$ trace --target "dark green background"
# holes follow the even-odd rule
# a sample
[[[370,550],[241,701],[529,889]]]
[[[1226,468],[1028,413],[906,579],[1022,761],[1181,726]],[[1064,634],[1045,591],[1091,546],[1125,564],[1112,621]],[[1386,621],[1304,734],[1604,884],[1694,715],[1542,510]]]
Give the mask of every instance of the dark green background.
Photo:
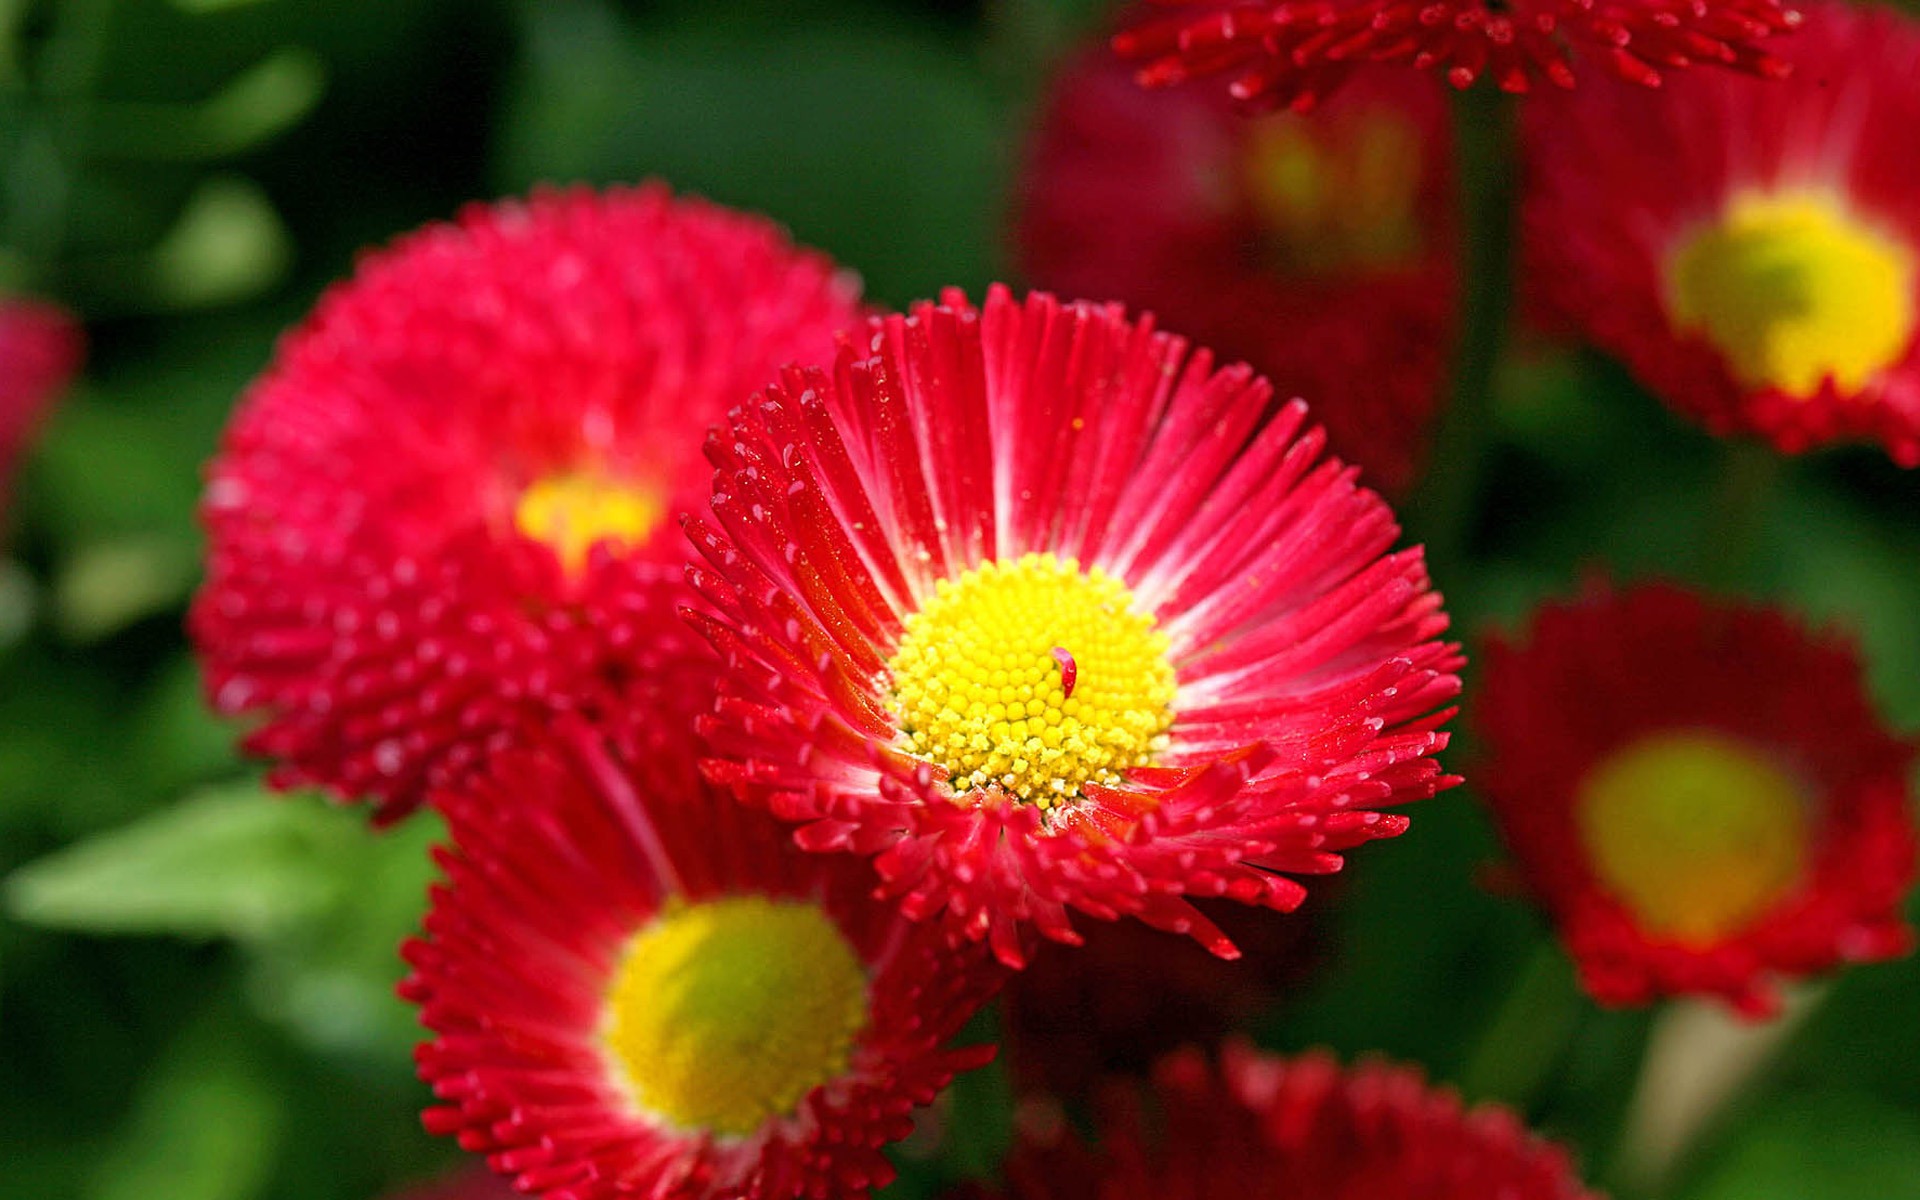
[[[266,799],[202,705],[179,625],[200,552],[192,517],[200,468],[237,393],[322,285],[349,270],[354,250],[479,199],[550,181],[662,178],[718,200],[768,211],[863,274],[874,299],[891,303],[1009,275],[1002,223],[1028,112],[1047,65],[1103,7],[1094,1],[708,0],[619,5],[602,0],[0,0],[0,286],[60,297],[88,318],[89,370],[25,470],[0,591],[0,1095],[0,1195],[98,1200],[354,1200],[443,1169],[455,1155],[420,1132],[394,943],[416,923],[433,829],[422,819],[383,839],[314,798]],[[1677,422],[1606,363],[1526,345],[1502,370],[1486,498],[1467,564],[1440,582],[1467,637],[1593,575],[1678,574],[1785,601],[1859,632],[1882,708],[1900,729],[1920,728],[1920,479],[1861,449],[1779,465],[1760,500],[1719,518],[1728,450]],[[1594,1011],[1528,909],[1482,891],[1476,871],[1497,855],[1469,788],[1417,808],[1411,834],[1360,853],[1331,920],[1332,964],[1259,1023],[1264,1042],[1410,1057],[1479,1096],[1501,1096],[1579,1147],[1589,1179],[1605,1180],[1650,1016]],[[1848,972],[1690,1160],[1670,1194],[1692,1200],[1897,1200],[1920,1196],[1920,966],[1911,961]],[[907,1195],[990,1159],[1004,1132],[999,1078],[991,1073],[955,1093],[958,1147],[937,1162],[908,1162]]]

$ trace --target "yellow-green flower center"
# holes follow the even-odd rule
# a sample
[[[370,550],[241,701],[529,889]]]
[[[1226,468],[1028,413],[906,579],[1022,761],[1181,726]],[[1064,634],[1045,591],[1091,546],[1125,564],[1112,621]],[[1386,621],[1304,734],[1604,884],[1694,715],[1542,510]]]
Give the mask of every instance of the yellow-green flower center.
[[[915,753],[946,769],[955,792],[996,787],[1043,808],[1070,802],[1087,783],[1116,784],[1126,770],[1149,763],[1171,725],[1175,679],[1166,636],[1155,629],[1153,617],[1136,610],[1131,593],[1120,580],[1051,555],[1030,554],[1011,562],[989,562],[938,584],[935,595],[906,620],[904,637],[891,662],[895,713]]]
[[[637,934],[625,954],[608,997],[603,1038],[639,1107],[678,1127],[734,1135],[752,1132],[768,1119],[792,1113],[809,1091],[843,1073],[867,1015],[866,979],[860,960],[839,930],[815,904],[742,896],[677,906],[664,911]]]
[[[1362,113],[1332,129],[1294,114],[1281,113],[1255,119],[1248,126],[1242,160],[1246,184],[1263,227],[1265,249],[1282,271],[1312,273],[1391,267],[1413,258],[1422,250],[1417,208],[1423,150],[1417,130],[1401,115],[1383,108]]]
[[[521,534],[551,547],[568,573],[577,573],[585,564],[591,547],[605,540],[623,547],[636,547],[648,541],[666,512],[663,499],[653,490],[591,471],[557,473],[534,482],[519,498],[514,515],[515,527]]]
[[[1710,944],[1735,934],[1763,915],[1796,886],[1804,870],[1810,836],[1808,802],[1800,783],[1756,748],[1718,733],[1698,731],[1655,735],[1627,745],[1598,764],[1579,787],[1577,823],[1600,883],[1631,910],[1641,926],[1654,935],[1690,944]]]
[[[1836,197],[1810,191],[1773,194],[1746,193],[1733,198],[1717,221],[1692,232],[1674,247],[1666,264],[1667,305],[1676,326],[1704,337],[1721,353],[1734,377],[1747,388],[1773,388],[1803,399],[1816,393],[1829,376],[1842,391],[1855,391],[1902,356],[1914,332],[1915,255],[1907,246],[1861,221]]]

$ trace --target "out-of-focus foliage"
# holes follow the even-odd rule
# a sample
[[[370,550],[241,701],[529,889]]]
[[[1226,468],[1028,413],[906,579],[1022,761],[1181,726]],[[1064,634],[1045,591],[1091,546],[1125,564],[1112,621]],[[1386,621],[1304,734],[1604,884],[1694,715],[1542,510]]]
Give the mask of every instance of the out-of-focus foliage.
[[[349,270],[353,251],[477,199],[551,181],[663,178],[716,199],[769,212],[864,275],[875,298],[890,303],[1006,275],[1002,228],[1026,113],[1050,59],[1105,8],[1094,0],[667,0],[619,5],[607,0],[0,0],[0,285],[62,299],[88,319],[93,361],[27,467],[0,578],[0,1176],[3,1194],[105,1200],[355,1200],[440,1171],[457,1153],[421,1133],[394,945],[416,922],[428,876],[428,821],[382,836],[312,796],[267,797],[202,702],[179,622],[196,574],[198,473],[235,398],[322,285]],[[1920,725],[1920,483],[1864,450],[1781,464],[1763,524],[1724,528],[1724,447],[1676,422],[1614,369],[1581,356],[1525,354],[1502,381],[1491,495],[1468,574],[1440,581],[1470,636],[1603,569],[1623,578],[1680,569],[1799,605],[1860,633],[1878,700],[1900,728]],[[1467,790],[1423,806],[1409,835],[1361,855],[1329,921],[1330,965],[1260,1024],[1268,1043],[1410,1057],[1477,1095],[1504,1097],[1583,1148],[1590,1178],[1605,1182],[1649,1017],[1593,1011],[1531,912],[1482,886],[1494,843]],[[1674,1195],[1691,1200],[1879,1200],[1920,1195],[1920,964],[1910,961],[1841,977],[1744,1103],[1685,1167]],[[903,1145],[901,1195],[922,1195],[954,1170],[986,1171],[1005,1135],[1005,1075],[965,1080],[923,1136]]]

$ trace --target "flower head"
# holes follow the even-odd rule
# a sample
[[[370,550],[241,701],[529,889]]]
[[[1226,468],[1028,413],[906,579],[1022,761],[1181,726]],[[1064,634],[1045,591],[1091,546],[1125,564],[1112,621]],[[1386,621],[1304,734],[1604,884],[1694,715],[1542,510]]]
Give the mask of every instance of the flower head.
[[[1145,1106],[1132,1092],[1111,1095],[1101,1117],[1099,1144],[1087,1147],[1059,1121],[1030,1121],[1008,1165],[1004,1200],[1160,1200],[1165,1197],[1255,1197],[1276,1200],[1590,1200],[1563,1150],[1530,1134],[1511,1111],[1490,1105],[1468,1110],[1454,1093],[1429,1087],[1416,1069],[1372,1061],[1345,1068],[1321,1052],[1281,1059],[1229,1042],[1216,1066],[1194,1049],[1170,1055],[1157,1065]]]
[[[1782,0],[1345,0],[1149,0],[1167,12],[1144,20],[1113,38],[1121,57],[1142,62],[1137,78],[1147,86],[1167,86],[1206,76],[1227,75],[1229,92],[1240,101],[1309,110],[1367,63],[1394,63],[1439,73],[1457,89],[1488,77],[1505,92],[1526,93],[1543,81],[1564,89],[1574,86],[1573,51],[1596,58],[1610,74],[1644,87],[1658,87],[1681,68],[1712,64],[1755,75],[1778,77],[1787,69],[1770,50],[1768,40],[1799,25],[1799,13]]]
[[[0,297],[0,515],[5,513],[9,481],[15,463],[25,451],[47,410],[57,399],[79,367],[84,345],[79,325],[65,311],[40,301]]]
[[[1488,745],[1477,777],[1522,877],[1553,916],[1590,992],[1609,1004],[1642,1004],[1671,993],[1718,994],[1753,1015],[1771,1011],[1776,979],[1897,955],[1912,943],[1899,909],[1914,876],[1915,837],[1906,780],[1914,748],[1882,730],[1863,691],[1859,665],[1849,646],[1811,634],[1777,610],[1718,604],[1669,585],[1648,585],[1542,609],[1522,642],[1490,646],[1475,711]]]
[[[526,1192],[575,1200],[621,1197],[859,1197],[893,1178],[880,1147],[908,1133],[912,1108],[928,1103],[957,1073],[988,1061],[992,1047],[945,1048],[946,1043],[999,986],[1001,973],[979,949],[953,950],[945,939],[873,898],[871,872],[855,860],[797,854],[778,823],[706,788],[688,761],[668,752],[625,764],[581,724],[563,722],[554,740],[503,753],[459,791],[435,797],[448,818],[451,846],[438,854],[447,881],[434,889],[423,936],[402,950],[414,971],[401,988],[434,1036],[417,1051],[420,1072],[442,1104],[424,1114],[429,1130],[453,1136]]]
[[[1248,360],[1284,396],[1308,396],[1335,452],[1362,467],[1370,484],[1402,493],[1417,476],[1454,341],[1457,243],[1451,137],[1442,93],[1426,79],[1380,68],[1367,71],[1312,117],[1277,112],[1249,118],[1217,93],[1193,90],[1151,95],[1134,86],[1125,67],[1105,53],[1075,59],[1057,78],[1031,146],[1020,190],[1018,237],[1025,272],[1041,286],[1064,294],[1112,298],[1155,315],[1223,355]]]
[[[1841,439],[1875,439],[1902,465],[1920,465],[1920,173],[1909,150],[1920,116],[1920,25],[1894,12],[1821,3],[1809,6],[1804,30],[1783,47],[1794,74],[1778,84],[1720,75],[1688,76],[1659,98],[1619,86],[1598,86],[1529,106],[1524,126],[1530,177],[1523,213],[1528,274],[1549,314],[1623,362],[1670,405],[1720,434],[1757,434],[1789,453]]]
[[[711,700],[711,656],[674,614],[690,598],[681,576],[686,550],[671,514],[705,495],[705,471],[695,450],[702,431],[789,360],[829,354],[836,330],[859,318],[850,283],[823,257],[794,248],[771,223],[648,187],[631,191],[550,193],[466,211],[456,223],[433,225],[370,257],[288,338],[236,417],[210,473],[203,510],[210,541],[208,580],[191,618],[217,707],[264,718],[248,747],[278,761],[277,783],[321,783],[346,798],[373,797],[387,820],[411,810],[431,787],[450,785],[523,730],[561,713],[642,710],[658,719],[620,723],[640,738],[675,739]]]
[[[710,734],[713,776],[790,822],[806,848],[874,855],[886,887],[917,918],[945,912],[961,936],[991,939],[1003,962],[1023,962],[1022,926],[1071,943],[1070,908],[1106,920],[1129,913],[1232,954],[1231,944],[1182,897],[1215,896],[1286,910],[1305,894],[1290,874],[1335,871],[1344,850],[1403,830],[1406,820],[1378,809],[1429,795],[1449,782],[1434,761],[1459,659],[1418,550],[1392,552],[1399,531],[1387,506],[1331,458],[1298,402],[1274,408],[1269,386],[1243,365],[1215,372],[1211,357],[1113,307],[1016,298],[997,287],[979,310],[956,293],[873,324],[869,342],[845,348],[834,370],[791,371],[712,436],[713,519],[688,526],[710,566],[692,573],[717,613],[697,620],[730,662]]]

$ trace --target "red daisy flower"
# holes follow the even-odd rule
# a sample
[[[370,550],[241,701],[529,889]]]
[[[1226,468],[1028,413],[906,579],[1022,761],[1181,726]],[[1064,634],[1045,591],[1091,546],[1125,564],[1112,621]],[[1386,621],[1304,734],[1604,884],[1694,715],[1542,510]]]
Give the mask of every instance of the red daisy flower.
[[[512,1200],[519,1195],[506,1180],[484,1169],[473,1168],[429,1184],[405,1189],[390,1195],[389,1200]]]
[[[1756,433],[1788,453],[1846,437],[1878,440],[1902,465],[1920,465],[1920,170],[1910,149],[1920,121],[1920,24],[1888,11],[1819,3],[1786,51],[1794,77],[1771,85],[1720,75],[1689,76],[1660,98],[1617,86],[1586,89],[1529,107],[1523,127],[1531,175],[1523,214],[1529,272],[1549,313],[1623,360],[1648,388],[1716,433]]]
[[[909,1133],[913,1107],[926,1104],[958,1073],[989,1061],[993,1047],[942,1048],[998,987],[1002,973],[979,949],[951,950],[947,939],[872,898],[872,873],[855,860],[796,854],[780,824],[712,791],[669,753],[622,767],[584,726],[569,725],[555,743],[507,751],[460,791],[435,796],[449,821],[451,847],[437,853],[447,881],[433,890],[424,936],[402,949],[414,971],[401,987],[435,1036],[416,1053],[421,1075],[443,1103],[424,1114],[429,1130],[454,1137],[525,1191],[564,1200],[622,1197],[860,1197],[894,1177],[880,1147]]]
[[[791,371],[711,437],[715,520],[688,526],[712,567],[690,573],[721,615],[696,619],[730,661],[710,734],[713,776],[794,823],[807,849],[873,854],[886,886],[915,918],[943,912],[1013,966],[1024,960],[1020,926],[1072,943],[1069,908],[1106,920],[1130,913],[1232,955],[1232,944],[1182,898],[1190,893],[1289,910],[1305,892],[1284,874],[1336,871],[1340,851],[1405,828],[1377,808],[1427,796],[1449,782],[1434,760],[1460,660],[1418,550],[1389,552],[1399,533],[1389,508],[1332,458],[1298,402],[1273,409],[1270,387],[1243,365],[1215,372],[1210,355],[1108,306],[1017,299],[997,287],[979,312],[957,293],[871,326],[871,350],[845,348],[834,370]]]
[[[1452,1091],[1429,1087],[1415,1068],[1366,1061],[1346,1070],[1323,1052],[1281,1059],[1229,1042],[1217,1068],[1195,1049],[1166,1057],[1154,1071],[1149,1115],[1132,1092],[1111,1094],[1102,1112],[1099,1147],[1086,1147],[1058,1121],[1030,1121],[1008,1165],[1005,1200],[1160,1200],[1170,1196],[1275,1200],[1588,1200],[1564,1150],[1529,1133],[1511,1111],[1492,1105],[1468,1109]]]
[[[1144,94],[1110,54],[1083,55],[1059,76],[1029,154],[1021,195],[1018,238],[1026,271],[1036,283],[1057,293],[1112,298],[1149,311],[1224,356],[1246,359],[1284,395],[1307,396],[1334,449],[1391,494],[1405,492],[1419,470],[1455,338],[1457,235],[1451,137],[1443,94],[1429,79],[1382,69],[1366,72],[1312,119],[1287,112],[1248,118],[1220,95],[1190,89],[1168,94]]]
[[[84,349],[80,326],[63,310],[42,302],[17,298],[0,298],[0,515],[4,514],[12,469],[27,448],[48,408],[56,401],[78,369]]]
[[[1305,982],[1327,960],[1327,887],[1296,920],[1272,920],[1264,912],[1217,900],[1197,900],[1196,907],[1230,936],[1245,957],[1228,962],[1135,921],[1094,923],[1086,929],[1083,947],[1042,946],[1029,965],[1010,980],[1001,998],[1004,1017],[1003,1059],[1018,1090],[1030,1093],[1082,1096],[1113,1072],[1140,1072],[1169,1051],[1196,1042],[1214,1042],[1272,1010],[1280,994]]]
[[[1356,68],[1368,63],[1397,63],[1440,73],[1456,88],[1467,88],[1486,75],[1506,92],[1527,93],[1543,80],[1564,89],[1573,87],[1572,50],[1594,55],[1615,76],[1645,87],[1661,86],[1670,70],[1708,63],[1775,79],[1787,70],[1763,43],[1798,26],[1800,14],[1782,0],[1444,0],[1150,0],[1150,4],[1173,10],[1116,35],[1112,46],[1121,57],[1144,62],[1136,77],[1145,86],[1169,86],[1207,75],[1231,75],[1227,90],[1238,100],[1307,111],[1347,80]]]
[[[212,468],[203,512],[210,538],[209,577],[191,618],[217,708],[265,716],[248,748],[279,761],[276,784],[322,783],[345,798],[374,797],[385,821],[408,813],[432,787],[449,785],[524,728],[565,712],[640,708],[660,719],[621,723],[644,738],[673,741],[711,698],[711,655],[673,614],[690,597],[681,572],[688,551],[668,515],[704,497],[706,469],[692,449],[706,428],[789,360],[831,353],[835,331],[859,319],[852,282],[822,256],[794,248],[771,223],[648,187],[635,191],[553,193],[466,211],[456,223],[431,226],[364,260],[354,279],[328,294],[245,401]]]
[[[1773,980],[1898,955],[1912,943],[1899,909],[1914,876],[1915,838],[1906,781],[1914,747],[1882,730],[1863,691],[1859,663],[1846,643],[1813,635],[1779,611],[1713,603],[1669,585],[1645,585],[1539,611],[1523,644],[1490,646],[1475,713],[1489,747],[1478,779],[1523,879],[1552,914],[1590,992],[1604,1004],[1643,1004],[1668,993],[1714,994],[1757,1016],[1775,1007]]]

